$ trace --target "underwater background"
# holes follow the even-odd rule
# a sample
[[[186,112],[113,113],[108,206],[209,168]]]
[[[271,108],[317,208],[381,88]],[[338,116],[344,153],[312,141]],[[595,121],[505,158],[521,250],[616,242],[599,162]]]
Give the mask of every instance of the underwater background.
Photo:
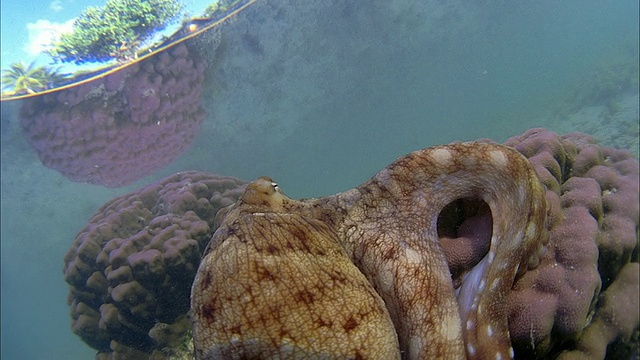
[[[213,50],[204,39],[199,46],[209,61],[202,100],[207,115],[191,148],[169,166],[128,186],[114,189],[72,182],[56,171],[44,167],[23,136],[18,115],[21,101],[2,102],[1,213],[2,359],[92,359],[96,353],[71,332],[67,299],[68,287],[62,275],[63,258],[79,230],[104,202],[180,170],[199,170],[250,180],[262,175],[271,176],[290,197],[320,197],[355,187],[399,156],[424,147],[460,140],[488,138],[501,142],[530,128],[542,126],[560,133],[580,131],[596,136],[602,145],[628,149],[638,155],[638,1],[540,1],[536,2],[391,0],[358,2],[330,1],[317,2],[260,0],[220,27],[221,43]],[[3,13],[3,21],[12,15]]]

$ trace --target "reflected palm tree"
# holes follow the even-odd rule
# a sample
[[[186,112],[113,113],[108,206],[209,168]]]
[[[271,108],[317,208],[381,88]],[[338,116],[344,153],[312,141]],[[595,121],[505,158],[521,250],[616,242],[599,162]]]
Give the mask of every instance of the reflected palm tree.
[[[70,74],[60,74],[57,69],[51,69],[46,66],[35,67],[33,62],[27,66],[22,62],[18,62],[10,65],[9,69],[4,70],[1,81],[3,90],[6,90],[5,95],[33,94],[56,87],[68,78]]]

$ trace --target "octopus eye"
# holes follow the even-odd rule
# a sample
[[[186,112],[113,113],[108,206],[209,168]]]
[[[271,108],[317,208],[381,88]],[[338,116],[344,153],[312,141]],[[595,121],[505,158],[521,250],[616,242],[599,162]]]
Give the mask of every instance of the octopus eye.
[[[277,184],[278,183],[272,182],[271,183],[272,188],[273,186],[274,191],[279,192],[280,190]]]

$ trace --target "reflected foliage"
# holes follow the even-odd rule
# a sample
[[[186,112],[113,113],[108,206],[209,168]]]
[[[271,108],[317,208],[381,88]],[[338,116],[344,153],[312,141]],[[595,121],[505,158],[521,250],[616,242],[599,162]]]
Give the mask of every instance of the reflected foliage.
[[[108,0],[104,7],[89,7],[76,19],[71,33],[63,34],[48,52],[55,60],[63,62],[73,62],[78,64],[88,62],[102,62],[115,59],[122,60],[135,59],[137,50],[158,31],[164,29],[168,23],[180,16],[185,6],[178,0]]]
[[[242,0],[220,0],[214,2],[207,6],[204,12],[203,17],[208,18],[213,18],[217,14],[225,12],[237,5]]]
[[[46,66],[35,67],[34,62],[27,65],[21,61],[10,65],[10,68],[3,71],[2,78],[2,88],[4,94],[11,95],[32,94],[56,87],[62,84],[69,76],[69,74],[60,74],[57,69],[52,69]]]

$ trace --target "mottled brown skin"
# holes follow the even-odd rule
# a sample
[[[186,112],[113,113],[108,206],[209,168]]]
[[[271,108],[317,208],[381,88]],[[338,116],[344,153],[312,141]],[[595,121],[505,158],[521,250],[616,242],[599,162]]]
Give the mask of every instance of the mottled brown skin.
[[[296,214],[278,212],[281,203],[267,204],[274,200],[285,200],[270,179],[261,178],[250,184],[240,205],[227,214],[223,225],[213,238],[207,255],[203,261],[207,270],[199,273],[193,289],[197,325],[194,329],[194,335],[202,345],[198,346],[198,358],[316,358],[359,359],[381,356],[386,359],[399,358],[398,341],[388,312],[379,296],[367,280],[351,262],[345,251],[339,244],[336,232],[321,221]],[[252,212],[253,208],[265,206],[275,212]]]
[[[261,178],[251,183],[237,203],[218,214],[221,227],[215,233],[202,261],[192,289],[192,306],[195,344],[198,358],[360,358],[459,359],[463,358],[504,359],[512,357],[504,302],[517,274],[536,262],[539,250],[545,241],[546,202],[543,188],[529,162],[515,150],[501,145],[475,142],[453,144],[420,150],[400,158],[358,188],[321,199],[293,200],[285,196],[271,179]],[[493,221],[492,237],[489,252],[475,269],[468,274],[456,298],[447,262],[438,240],[437,226],[438,214],[448,204],[460,198],[482,199],[491,209]]]

